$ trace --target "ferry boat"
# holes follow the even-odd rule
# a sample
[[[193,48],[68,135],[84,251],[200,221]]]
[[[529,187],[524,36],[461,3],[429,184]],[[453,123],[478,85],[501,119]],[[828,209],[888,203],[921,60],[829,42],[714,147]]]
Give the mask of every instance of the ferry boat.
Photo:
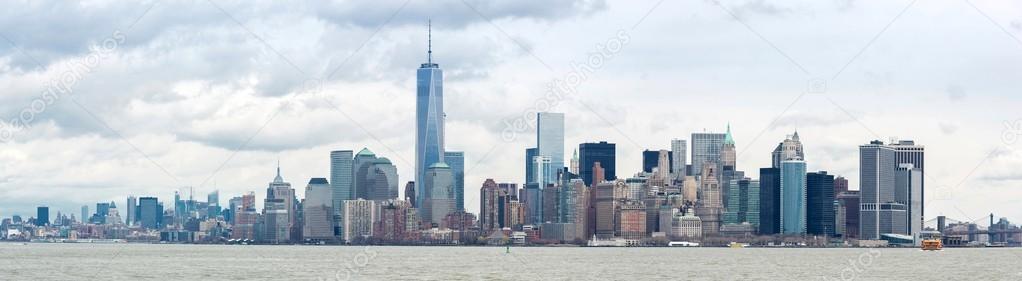
[[[943,249],[942,239],[940,233],[935,231],[925,231],[921,232],[919,238],[922,239],[921,245],[921,249],[925,251],[938,251]]]
[[[748,247],[748,244],[741,243],[735,242],[731,242],[729,245],[730,248],[744,248]]]
[[[700,245],[699,243],[683,241],[679,242],[669,242],[668,246],[671,247],[699,247]]]

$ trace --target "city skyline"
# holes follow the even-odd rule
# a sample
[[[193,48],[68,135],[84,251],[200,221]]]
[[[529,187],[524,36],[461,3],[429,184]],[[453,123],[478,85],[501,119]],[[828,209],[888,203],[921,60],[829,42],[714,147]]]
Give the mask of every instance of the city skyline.
[[[1013,69],[953,79],[938,85],[916,81],[930,76],[911,76],[921,65],[884,54],[903,52],[896,37],[924,27],[925,16],[960,6],[915,7],[872,46],[862,47],[902,8],[901,4],[818,4],[808,7],[775,5],[773,11],[735,4],[728,6],[800,64],[822,56],[824,63],[803,64],[814,73],[837,68],[862,49],[864,53],[837,79],[816,83],[801,71],[718,8],[708,4],[667,4],[631,31],[634,22],[606,20],[617,16],[638,20],[651,5],[596,4],[565,7],[566,14],[503,10],[498,5],[480,10],[523,43],[507,37],[470,10],[456,5],[453,16],[434,15],[434,59],[446,65],[447,133],[447,146],[465,152],[465,206],[469,211],[478,213],[478,188],[487,177],[500,182],[524,183],[523,150],[536,141],[534,129],[512,130],[512,138],[504,138],[505,123],[514,123],[544,97],[545,83],[568,76],[571,61],[581,61],[624,29],[630,42],[591,73],[575,95],[548,111],[565,113],[565,152],[575,150],[580,143],[604,141],[617,144],[617,176],[622,179],[641,169],[641,150],[669,149],[672,138],[691,141],[692,132],[723,132],[731,122],[738,153],[738,169],[757,179],[758,168],[769,167],[771,148],[787,134],[798,129],[811,156],[806,171],[824,171],[849,178],[852,189],[858,189],[857,145],[895,135],[927,145],[930,158],[926,181],[929,192],[926,216],[981,217],[991,212],[1017,220],[1022,215],[1010,202],[1022,195],[1012,189],[1022,177],[1013,169],[1022,159],[1010,137],[1015,134],[1017,96],[1002,81]],[[299,195],[304,194],[300,184],[311,178],[329,178],[329,151],[369,149],[392,159],[403,185],[414,173],[412,74],[409,69],[424,61],[426,8],[412,4],[375,40],[370,33],[381,21],[356,22],[353,29],[317,32],[316,38],[334,38],[318,45],[283,38],[292,29],[262,27],[267,18],[257,16],[240,20],[267,40],[268,47],[234,23],[220,21],[199,27],[210,32],[192,37],[226,44],[228,35],[250,38],[238,44],[245,53],[275,49],[282,55],[256,55],[272,68],[334,69],[359,46],[335,41],[343,35],[369,37],[369,55],[394,56],[381,66],[342,70],[340,78],[307,81],[292,71],[261,71],[263,66],[227,60],[242,71],[208,78],[187,75],[153,78],[159,71],[145,67],[147,60],[172,72],[187,69],[190,56],[178,53],[155,55],[147,52],[146,44],[192,48],[204,54],[218,54],[214,45],[188,46],[188,37],[158,25],[160,17],[145,16],[131,29],[135,15],[88,26],[94,31],[69,39],[69,45],[58,48],[16,33],[4,35],[20,47],[2,46],[5,66],[18,70],[3,72],[12,94],[3,96],[2,118],[7,121],[39,96],[48,77],[59,75],[64,61],[88,56],[88,42],[100,42],[120,28],[125,42],[75,85],[75,101],[66,96],[35,118],[32,128],[19,131],[0,147],[5,165],[0,173],[0,216],[32,214],[39,205],[68,214],[95,202],[123,202],[127,195],[169,198],[174,191],[194,187],[198,195],[219,189],[226,198],[264,189],[277,157]],[[783,40],[784,30],[814,11],[849,16],[865,13],[859,5],[871,5],[888,16],[867,23],[871,30],[853,34],[850,44],[822,54]],[[707,66],[695,56],[668,59],[677,70],[643,62],[650,58],[639,54],[658,43],[706,53],[705,47],[732,44],[739,41],[767,61],[747,71],[729,72]],[[729,39],[708,38],[697,47],[656,35],[677,23],[667,15],[689,7],[695,25],[733,31]],[[971,38],[986,42],[1001,57],[1018,57],[1022,52],[980,16],[975,15],[941,24],[985,31]],[[984,5],[1010,32],[1018,32],[1008,11]],[[123,96],[107,96],[104,81],[120,82]],[[677,75],[692,83],[678,90],[663,86]],[[569,32],[594,24],[606,31],[584,36]],[[291,28],[337,28],[338,23],[304,23]],[[718,50],[744,65],[751,59],[731,50]],[[894,94],[888,108],[872,108],[872,101]],[[957,65],[949,61],[938,77],[954,76]],[[167,16],[173,4],[160,4],[150,13]],[[66,162],[48,160],[54,151],[64,151],[63,159],[90,159]],[[951,46],[926,55],[945,57],[959,50]],[[302,56],[303,49],[328,47],[332,51]],[[987,109],[981,114],[961,110],[959,104]],[[146,6],[121,9],[124,14],[142,14]],[[129,81],[113,78],[134,71],[142,74]],[[675,108],[657,104],[662,101],[691,105]],[[372,57],[353,56],[361,68]],[[889,62],[904,62],[906,70],[896,70]],[[577,43],[555,37],[571,33]],[[252,9],[259,13],[273,7],[267,4]],[[315,62],[318,54],[328,58],[325,65]],[[466,40],[480,41],[482,46],[466,46]],[[783,72],[759,80],[760,73]],[[149,86],[168,89],[148,94]],[[722,99],[724,93],[738,93],[734,98]],[[184,14],[201,12],[194,9],[181,9]],[[70,192],[83,199],[62,197]],[[941,42],[925,36],[922,42]],[[733,86],[727,84],[751,84],[757,87]],[[312,88],[314,95],[299,95]]]

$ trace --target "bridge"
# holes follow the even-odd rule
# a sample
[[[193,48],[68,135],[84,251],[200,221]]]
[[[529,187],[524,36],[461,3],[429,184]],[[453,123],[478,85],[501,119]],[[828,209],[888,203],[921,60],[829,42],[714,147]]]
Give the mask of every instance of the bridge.
[[[1001,243],[1006,244],[1017,244],[1021,242],[1013,238],[1022,235],[1022,228],[1012,225],[1005,220],[1004,223],[998,222],[994,223],[994,214],[990,214],[989,216],[970,221],[964,221],[941,216],[924,222],[924,227],[940,231],[949,244],[955,244],[964,238],[970,241],[976,241],[982,235],[988,236],[990,243],[995,244]],[[948,226],[963,224],[970,225],[970,227],[964,228],[948,228]],[[986,228],[981,227],[984,222],[986,222]]]

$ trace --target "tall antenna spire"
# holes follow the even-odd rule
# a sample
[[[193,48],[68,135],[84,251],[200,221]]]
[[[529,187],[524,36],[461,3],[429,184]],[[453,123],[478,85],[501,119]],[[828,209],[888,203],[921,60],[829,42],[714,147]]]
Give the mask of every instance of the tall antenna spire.
[[[428,64],[432,64],[432,60],[431,41],[431,19],[428,19]]]

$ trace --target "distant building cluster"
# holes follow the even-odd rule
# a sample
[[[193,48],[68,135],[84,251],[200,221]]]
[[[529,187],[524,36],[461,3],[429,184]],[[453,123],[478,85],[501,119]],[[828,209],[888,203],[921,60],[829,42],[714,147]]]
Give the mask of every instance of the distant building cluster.
[[[279,164],[276,176],[268,184],[259,210],[255,191],[231,198],[222,207],[219,192],[209,193],[205,202],[176,193],[170,203],[154,197],[128,197],[121,210],[114,201],[82,206],[80,216],[58,212],[51,218],[49,207],[39,207],[36,216],[24,221],[20,215],[2,219],[0,240],[105,241],[114,240],[152,242],[267,244],[506,244],[657,245],[718,245],[738,241],[766,246],[887,245],[918,245],[922,233],[936,231],[944,235],[948,245],[992,245],[1021,246],[1022,232],[1004,218],[994,223],[992,214],[987,230],[971,222],[950,221],[942,216],[929,226],[925,220],[925,148],[909,140],[875,141],[859,146],[859,190],[850,190],[845,178],[822,171],[808,171],[808,158],[798,131],[786,137],[771,152],[771,162],[754,179],[739,168],[737,145],[729,124],[724,133],[698,132],[685,139],[671,139],[668,149],[649,149],[642,152],[642,170],[629,176],[617,169],[617,145],[606,141],[583,143],[565,160],[565,114],[543,111],[534,114],[535,146],[524,150],[524,182],[485,180],[479,189],[479,214],[465,211],[465,153],[445,148],[443,72],[433,60],[430,47],[428,61],[417,70],[414,179],[401,187],[395,163],[366,149],[333,151],[329,153],[330,173],[327,177],[308,179],[303,198],[297,198],[295,188],[281,176]]]

